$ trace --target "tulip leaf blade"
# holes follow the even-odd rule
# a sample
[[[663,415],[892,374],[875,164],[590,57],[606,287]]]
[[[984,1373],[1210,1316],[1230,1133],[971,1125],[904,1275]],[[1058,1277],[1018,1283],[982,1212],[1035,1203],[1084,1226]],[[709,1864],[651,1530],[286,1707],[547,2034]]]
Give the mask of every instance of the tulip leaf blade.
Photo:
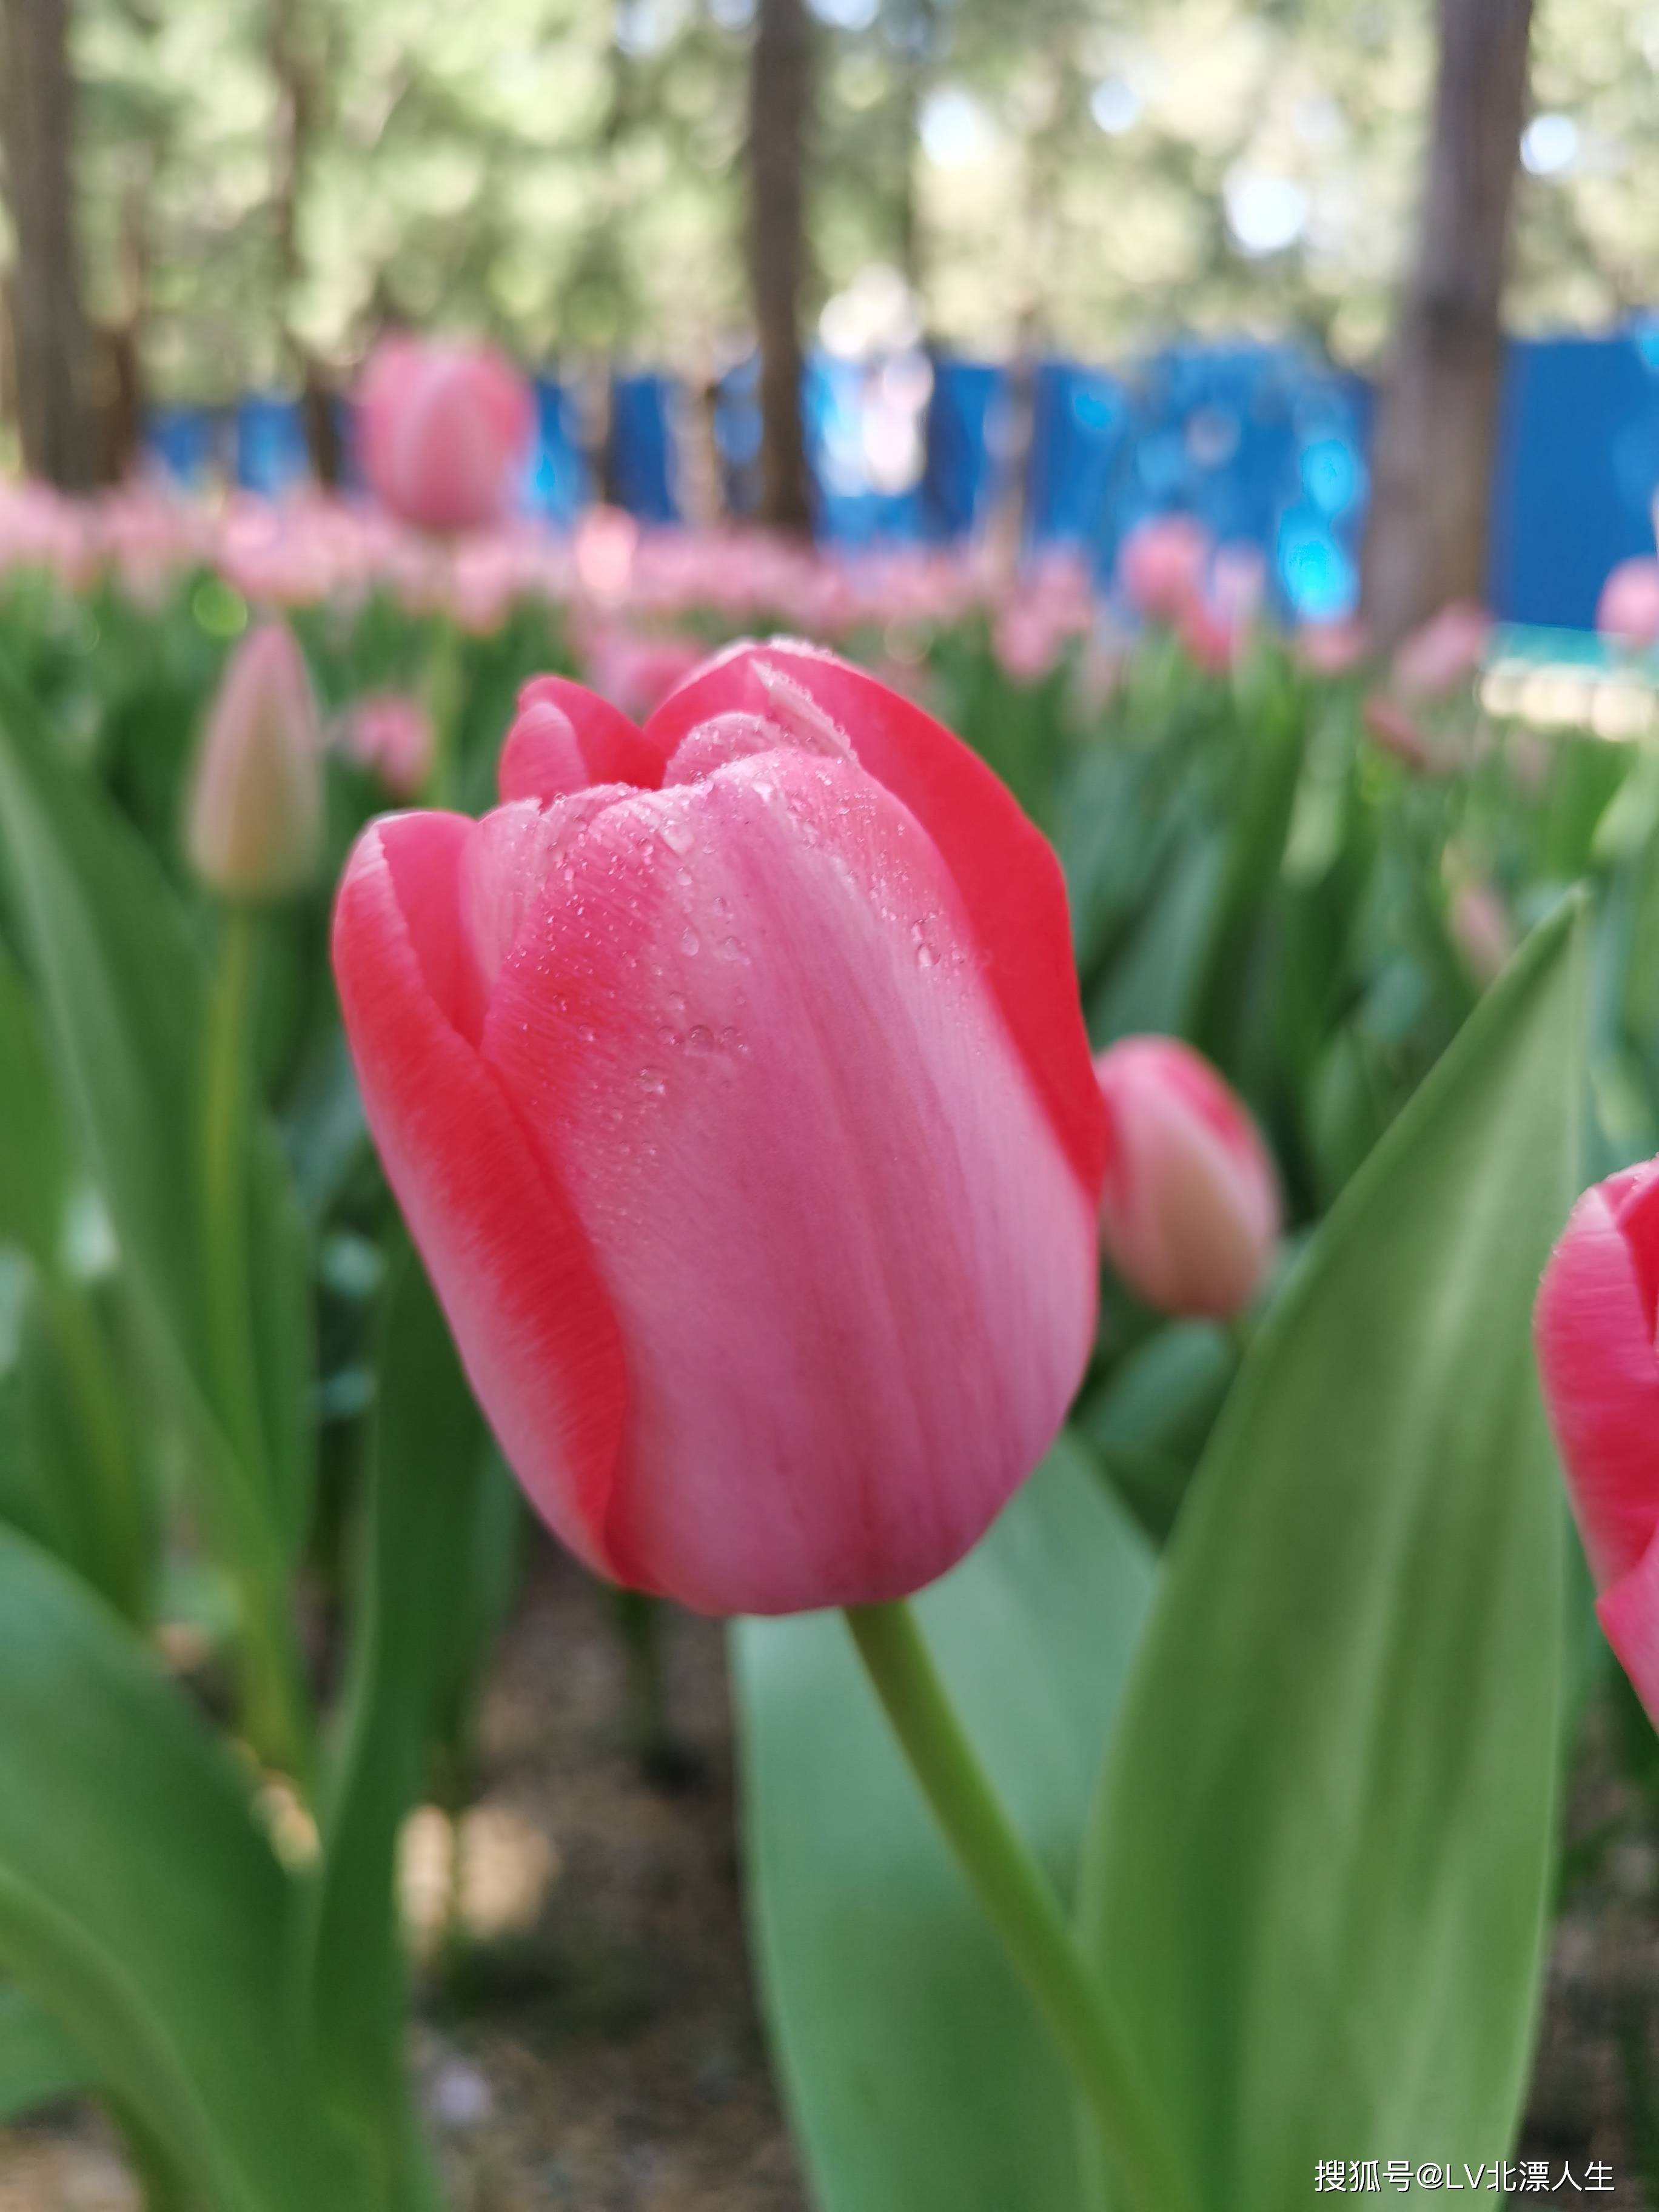
[[[342,2212],[363,2201],[320,2101],[308,2048],[283,2000],[294,1888],[254,1820],[246,1782],[147,1652],[70,1574],[23,1537],[0,1526],[0,1620],[5,1626],[0,1677],[0,1970],[58,2022],[108,2095],[143,2118],[148,2134],[196,2199],[234,2212]]]
[[[356,1627],[339,1762],[323,1822],[325,1863],[307,1912],[304,1970],[319,2053],[333,2100],[389,2167],[397,2160],[403,2113],[402,2024],[406,1979],[396,1906],[395,1856],[401,1822],[416,1801],[470,1616],[476,1577],[470,1572],[486,1468],[486,1433],[439,1307],[417,1258],[406,1251],[392,1282],[385,1322],[379,1396],[372,1437]]]
[[[95,2075],[76,2042],[46,2010],[15,1985],[0,1985],[0,2127],[34,2110],[95,2086]]]
[[[909,2212],[935,2203],[958,2212],[1074,2212],[1081,2187],[1069,2086],[1037,2014],[995,1943],[910,1777],[836,1613],[737,1623],[732,1645],[740,1725],[753,1943],[789,2102],[823,2212]],[[1151,1551],[1079,1445],[1065,1438],[969,1559],[915,1601],[923,1631],[994,1777],[1066,1896],[1070,1893],[1088,1795],[1152,1584]]]
[[[1564,1576],[1562,1499],[1531,1364],[1530,1310],[1538,1275],[1576,1188],[1583,1066],[1583,929],[1571,901],[1523,949],[1341,1198],[1247,1361],[1183,1508],[1103,1775],[1079,1897],[1086,1939],[1189,2166],[1194,2212],[1276,2212],[1312,2193],[1318,2159],[1502,2160],[1518,2120],[1540,1983],[1558,1789]]]

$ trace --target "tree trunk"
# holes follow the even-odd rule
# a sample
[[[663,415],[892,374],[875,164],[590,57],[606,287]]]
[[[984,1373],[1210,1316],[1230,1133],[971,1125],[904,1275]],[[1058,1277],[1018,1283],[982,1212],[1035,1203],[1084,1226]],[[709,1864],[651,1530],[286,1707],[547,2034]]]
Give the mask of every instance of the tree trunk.
[[[1528,98],[1528,57],[1532,0],[1438,0],[1439,63],[1419,245],[1404,295],[1379,404],[1372,453],[1372,499],[1364,551],[1364,610],[1378,642],[1386,647],[1450,600],[1484,598],[1487,518],[1502,360],[1501,299],[1519,143]]]
[[[0,0],[0,120],[7,160],[8,195],[16,239],[16,259],[10,295],[15,393],[24,462],[28,471],[68,490],[85,489],[98,474],[92,387],[95,362],[79,288],[71,198],[74,93],[67,52],[68,0]]]
[[[763,418],[761,520],[775,527],[805,535],[811,526],[809,483],[801,416],[802,353],[799,323],[805,266],[804,216],[805,136],[811,100],[812,61],[811,32],[804,0],[760,0],[750,72],[749,141],[751,278],[761,362],[760,393]]]

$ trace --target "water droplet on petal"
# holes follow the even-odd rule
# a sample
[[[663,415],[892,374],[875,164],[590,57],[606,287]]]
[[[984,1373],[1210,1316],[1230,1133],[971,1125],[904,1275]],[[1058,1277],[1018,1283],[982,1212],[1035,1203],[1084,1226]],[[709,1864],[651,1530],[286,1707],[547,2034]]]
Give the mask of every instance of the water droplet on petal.
[[[691,851],[695,843],[695,835],[688,823],[678,818],[672,818],[662,823],[660,833],[664,842],[674,853],[684,855]]]
[[[714,1041],[711,1030],[704,1024],[693,1025],[685,1036],[685,1046],[688,1053],[701,1056],[708,1054],[714,1050]]]
[[[683,934],[681,941],[682,951],[688,957],[696,956],[700,948],[700,940],[696,930],[688,927]]]
[[[717,957],[726,962],[737,962],[746,958],[742,944],[736,937],[728,935],[719,941],[715,948]]]
[[[641,1090],[648,1096],[660,1096],[665,1092],[665,1079],[660,1070],[647,1066],[640,1070],[637,1080]]]

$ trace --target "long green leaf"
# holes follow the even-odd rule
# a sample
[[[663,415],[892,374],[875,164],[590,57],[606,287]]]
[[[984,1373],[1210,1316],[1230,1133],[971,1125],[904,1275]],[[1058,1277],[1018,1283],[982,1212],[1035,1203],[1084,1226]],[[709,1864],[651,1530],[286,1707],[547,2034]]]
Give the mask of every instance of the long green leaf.
[[[1504,2156],[1517,2120],[1537,1996],[1555,1809],[1562,1655],[1562,1506],[1532,1370],[1528,1316],[1540,1269],[1575,1187],[1582,1067],[1582,950],[1570,908],[1535,935],[1343,1196],[1243,1369],[1177,1526],[1106,1775],[1079,1899],[1087,1939],[1190,2168],[1194,2212],[1279,2212],[1311,2198],[1318,2158],[1486,2162]]]
[[[89,781],[59,759],[9,686],[0,697],[0,842],[64,1083],[162,1376],[203,1472],[204,1517],[243,1594],[268,1747],[276,1758],[297,1752],[300,1735],[289,1626],[285,1619],[288,1569],[307,1522],[312,1474],[310,1425],[295,1417],[309,1389],[306,1334],[294,1320],[305,1294],[296,1208],[277,1147],[262,1136],[248,1154],[249,1305],[266,1322],[254,1347],[269,1419],[263,1470],[232,1448],[236,1426],[222,1401],[204,1303],[199,1163],[204,977],[181,915],[155,860]]]
[[[472,1598],[467,1568],[485,1455],[485,1431],[424,1272],[409,1255],[392,1291],[372,1453],[361,1601],[343,1743],[332,1803],[325,1816],[325,1864],[306,1947],[307,1991],[333,2099],[391,2170],[402,2110],[404,1968],[395,1911],[393,1874],[398,1832],[419,1790]]]
[[[283,2000],[293,1887],[254,1823],[242,1778],[142,1647],[57,1564],[22,1538],[0,1527],[0,1965],[63,2025],[112,2097],[137,2117],[172,2165],[216,2212],[352,2212],[364,2203],[328,2124],[310,2051]]]
[[[836,1614],[738,1623],[732,1644],[742,1732],[748,1868],[757,1957],[789,2100],[824,2212],[1075,2212],[1079,2185],[1069,2088],[1033,2006],[997,1947],[902,1763]],[[1149,1550],[1078,1447],[1064,1441],[970,1559],[917,1601],[924,1629],[978,1746],[1020,1822],[1069,1896],[1086,1805],[1151,1586]]]
[[[96,2075],[80,2047],[55,2019],[25,1992],[13,1985],[0,1985],[0,2126],[42,2106],[94,2087]]]

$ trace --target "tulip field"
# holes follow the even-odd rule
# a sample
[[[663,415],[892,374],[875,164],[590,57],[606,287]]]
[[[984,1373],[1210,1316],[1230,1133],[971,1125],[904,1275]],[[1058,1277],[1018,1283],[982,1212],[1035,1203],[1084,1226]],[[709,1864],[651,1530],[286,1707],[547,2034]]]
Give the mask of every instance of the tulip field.
[[[641,1756],[662,1753],[679,1609],[725,1622],[750,1968],[801,2192],[823,2212],[1285,2212],[1324,2194],[1656,2190],[1653,2126],[1550,2131],[1528,2113],[1553,1927],[1658,1828],[1659,1591],[1652,1459],[1659,1130],[1659,736],[1641,654],[1613,657],[1582,720],[1512,713],[1528,692],[1474,610],[1451,608],[1381,665],[1351,624],[1281,634],[1253,576],[1190,531],[1133,538],[1109,591],[1077,561],[931,549],[832,554],[751,533],[652,532],[601,507],[567,538],[467,515],[441,482],[418,513],[317,495],[285,506],[0,493],[0,2128],[89,2099],[149,2204],[240,2212],[397,2212],[589,2199],[461,2194],[416,2088],[411,2041],[441,1978],[412,1948],[399,1868],[419,1821],[464,1815],[479,1777],[480,1714],[544,1531],[599,1582]],[[1658,2094],[1638,2036],[1625,2046],[1631,2112]]]

